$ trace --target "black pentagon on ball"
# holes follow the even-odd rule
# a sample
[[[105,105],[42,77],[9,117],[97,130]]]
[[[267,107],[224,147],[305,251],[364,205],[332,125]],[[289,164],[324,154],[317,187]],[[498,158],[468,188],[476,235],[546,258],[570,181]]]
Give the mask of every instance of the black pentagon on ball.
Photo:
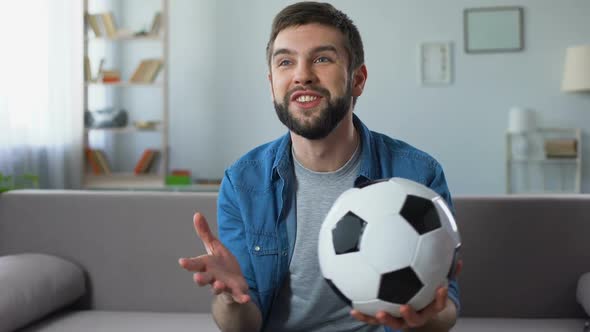
[[[432,201],[424,198],[412,195],[407,195],[400,213],[404,218],[416,231],[420,236],[441,227],[441,223],[435,206]]]
[[[337,255],[355,252],[359,252],[359,243],[367,223],[362,218],[351,212],[349,212],[341,218],[336,224],[332,231],[333,244],[335,252]]]
[[[357,188],[361,189],[368,186],[383,182],[386,182],[390,180],[388,178],[384,178],[384,179],[371,180],[359,181],[355,181],[355,183],[354,187]]]
[[[397,304],[405,304],[409,301],[421,290],[424,285],[410,266],[406,268],[387,273],[382,275],[381,278],[378,297],[381,300]]]

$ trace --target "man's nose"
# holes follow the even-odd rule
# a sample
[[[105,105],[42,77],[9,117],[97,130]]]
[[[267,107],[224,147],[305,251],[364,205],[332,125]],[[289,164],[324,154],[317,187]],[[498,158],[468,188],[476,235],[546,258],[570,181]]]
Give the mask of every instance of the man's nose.
[[[304,85],[309,85],[315,83],[317,79],[317,77],[309,64],[302,62],[300,62],[297,67],[296,70],[294,78],[294,82],[295,84]]]

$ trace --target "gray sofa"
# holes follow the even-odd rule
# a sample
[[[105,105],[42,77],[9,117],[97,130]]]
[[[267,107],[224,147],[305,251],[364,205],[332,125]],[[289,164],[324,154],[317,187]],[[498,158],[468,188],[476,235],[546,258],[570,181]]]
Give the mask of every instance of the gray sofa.
[[[177,258],[204,254],[205,250],[195,234],[192,224],[192,216],[195,211],[202,211],[213,223],[216,219],[216,193],[168,193],[22,190],[6,192],[0,196],[0,256],[29,252],[54,255],[76,264],[84,271],[86,290],[84,295],[65,310],[58,311],[27,327],[26,331],[70,332],[89,331],[95,332],[142,331],[204,331],[218,331],[210,315],[211,292],[207,289],[198,287],[192,281],[192,275],[179,267]]]
[[[582,274],[590,270],[590,195],[554,196],[509,196],[487,197],[459,197],[454,199],[456,215],[463,241],[462,255],[465,265],[459,279],[463,309],[455,331],[499,332],[504,331],[553,331],[558,332],[583,331],[587,315],[576,300],[577,283]]]
[[[58,257],[74,264],[83,273],[83,295],[63,308],[39,315],[24,327],[23,331],[204,331],[218,331],[209,314],[211,297],[210,290],[193,285],[191,274],[178,267],[178,257],[204,254],[205,250],[195,234],[191,223],[193,212],[198,211],[205,213],[214,229],[216,218],[216,193],[202,193],[63,191],[23,190],[0,194],[0,255],[5,257],[23,253],[42,253]],[[590,224],[586,216],[590,214],[590,196],[522,197],[455,197],[458,224],[462,232],[464,268],[459,280],[462,292],[462,316],[454,331],[578,331],[582,331],[586,315],[575,299],[577,279],[585,272],[590,271]]]

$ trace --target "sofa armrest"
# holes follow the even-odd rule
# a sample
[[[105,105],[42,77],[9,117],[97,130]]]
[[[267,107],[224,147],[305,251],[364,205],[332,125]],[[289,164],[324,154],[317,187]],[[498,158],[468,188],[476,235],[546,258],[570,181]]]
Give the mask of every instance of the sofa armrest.
[[[581,276],[578,282],[576,295],[576,299],[579,304],[583,307],[586,313],[590,316],[590,271]]]

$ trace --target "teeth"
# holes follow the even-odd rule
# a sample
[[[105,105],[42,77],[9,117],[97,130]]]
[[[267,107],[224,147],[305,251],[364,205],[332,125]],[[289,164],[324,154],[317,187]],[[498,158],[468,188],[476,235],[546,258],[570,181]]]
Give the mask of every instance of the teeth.
[[[303,95],[301,96],[299,96],[296,100],[299,102],[308,102],[316,100],[318,98],[317,96]]]

